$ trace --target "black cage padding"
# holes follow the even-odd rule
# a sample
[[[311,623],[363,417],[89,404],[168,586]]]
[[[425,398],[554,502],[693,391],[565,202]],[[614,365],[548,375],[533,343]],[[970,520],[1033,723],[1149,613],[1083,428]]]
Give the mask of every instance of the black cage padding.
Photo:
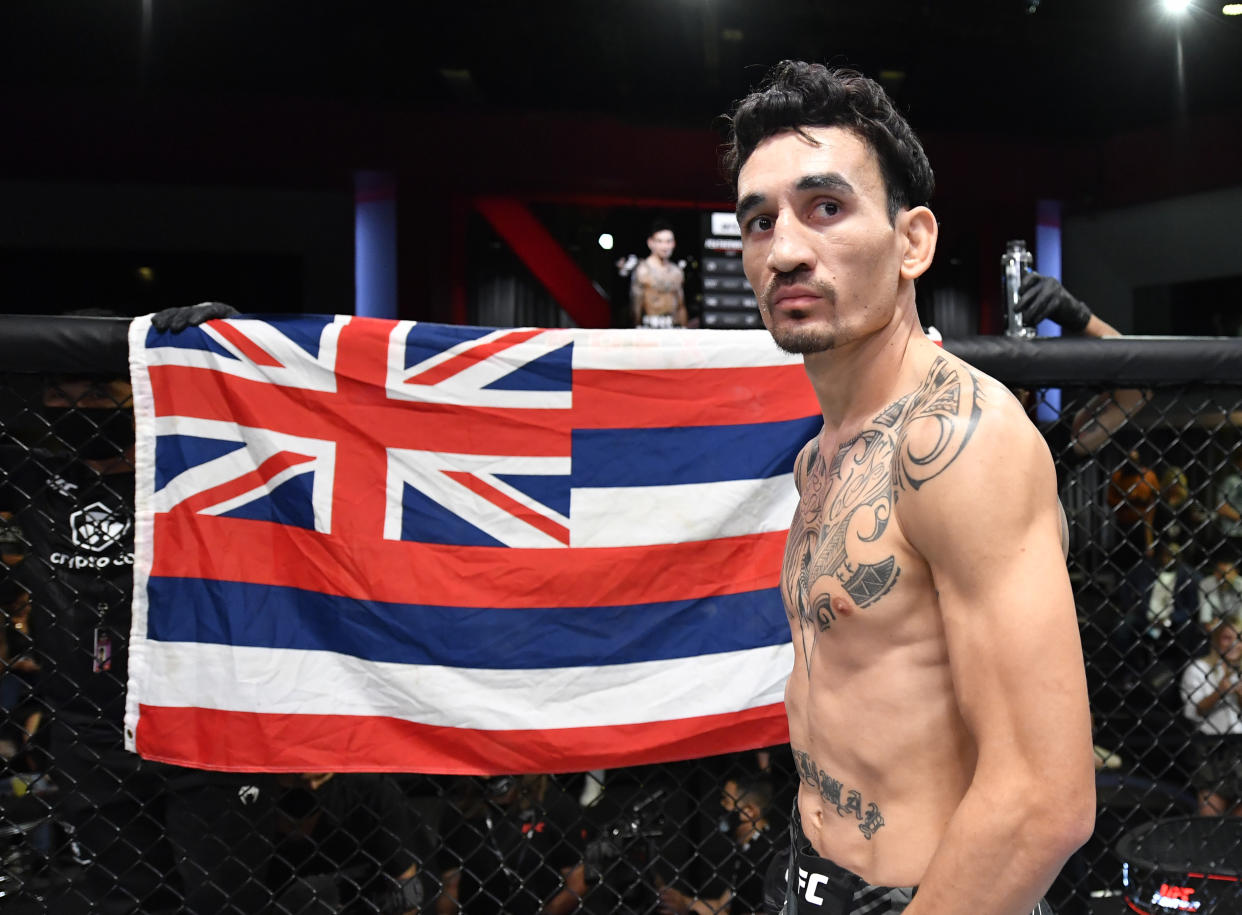
[[[1013,339],[997,335],[945,340],[945,349],[1006,384],[1022,387],[1103,384],[1158,386],[1192,383],[1227,384],[1242,383],[1242,339],[1205,337],[1185,338],[1154,337]],[[0,317],[0,363],[6,371],[24,373],[56,371],[123,372],[128,370],[127,332],[130,319],[9,315]]]

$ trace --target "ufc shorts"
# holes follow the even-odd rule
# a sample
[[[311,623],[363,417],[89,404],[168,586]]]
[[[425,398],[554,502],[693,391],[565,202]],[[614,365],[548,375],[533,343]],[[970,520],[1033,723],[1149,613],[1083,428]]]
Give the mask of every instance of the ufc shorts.
[[[816,854],[801,828],[799,812],[795,803],[791,819],[791,853],[788,859],[779,854],[768,874],[768,905],[780,915],[881,915],[903,912],[915,896],[918,887],[892,887],[871,885],[852,872]],[[1053,915],[1053,911],[1044,899],[1032,911],[1032,915]],[[784,900],[778,909],[772,902],[780,900],[780,883],[784,881]]]

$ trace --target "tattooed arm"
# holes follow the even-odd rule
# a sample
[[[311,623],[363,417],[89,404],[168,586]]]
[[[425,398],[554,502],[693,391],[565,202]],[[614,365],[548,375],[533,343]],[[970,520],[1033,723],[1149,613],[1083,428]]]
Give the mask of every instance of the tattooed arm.
[[[685,303],[684,284],[684,276],[678,267],[679,284],[676,292],[677,304],[675,312],[676,318],[676,325],[680,327],[688,327],[688,315]]]
[[[1090,835],[1094,817],[1092,748],[1084,669],[1072,595],[1062,553],[1055,473],[1048,449],[1019,406],[993,382],[981,379],[985,405],[971,440],[932,485],[901,494],[897,517],[910,543],[927,560],[938,595],[956,702],[978,753],[970,785],[949,822],[906,915],[990,912],[999,915],[1027,915],[1070,855]],[[916,440],[905,443],[915,455],[928,444]],[[913,429],[911,439],[934,434],[932,428]]]
[[[647,280],[648,270],[645,260],[640,260],[631,274],[630,297],[634,326],[641,326],[643,317],[645,301],[645,291]]]

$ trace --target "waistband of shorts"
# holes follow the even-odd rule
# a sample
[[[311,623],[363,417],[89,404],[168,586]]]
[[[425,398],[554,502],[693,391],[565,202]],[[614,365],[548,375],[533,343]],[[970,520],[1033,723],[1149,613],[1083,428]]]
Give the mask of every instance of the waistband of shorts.
[[[800,869],[825,876],[838,885],[850,887],[856,895],[864,891],[879,891],[904,890],[909,891],[912,896],[918,887],[888,887],[868,884],[863,878],[853,872],[818,854],[803,830],[796,797],[791,814],[791,840],[793,852],[793,860]]]

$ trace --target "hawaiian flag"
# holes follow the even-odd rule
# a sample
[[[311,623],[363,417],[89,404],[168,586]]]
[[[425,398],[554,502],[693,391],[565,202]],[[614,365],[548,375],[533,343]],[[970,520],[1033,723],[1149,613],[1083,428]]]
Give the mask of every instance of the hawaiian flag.
[[[127,744],[146,757],[205,769],[284,771],[411,771],[466,774],[573,771],[691,758],[769,745],[787,740],[782,693],[794,659],[777,585],[784,538],[797,503],[791,469],[798,449],[820,429],[820,415],[799,361],[778,351],[764,331],[495,329],[333,316],[221,319],[175,334],[156,332],[146,317],[134,320],[129,337],[138,434],[135,593],[126,724]]]

